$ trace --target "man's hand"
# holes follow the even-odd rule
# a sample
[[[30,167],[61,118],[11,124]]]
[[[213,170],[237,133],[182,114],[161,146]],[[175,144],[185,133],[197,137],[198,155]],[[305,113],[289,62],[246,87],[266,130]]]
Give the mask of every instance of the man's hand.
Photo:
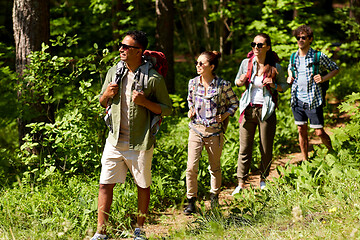
[[[292,84],[294,82],[294,78],[292,76],[288,76],[287,81],[288,84]]]
[[[119,87],[117,84],[111,82],[107,87],[103,95],[105,95],[106,98],[112,98],[118,93]]]
[[[133,102],[138,105],[142,106],[146,107],[145,106],[147,99],[146,99],[143,91],[139,91],[133,90],[132,99]]]
[[[293,72],[289,69],[288,70],[288,74],[287,83],[290,85],[294,82],[295,78],[294,80]]]
[[[138,105],[146,108],[152,112],[156,114],[161,114],[162,112],[162,110],[160,104],[157,103],[147,99],[145,96],[144,92],[142,91],[133,90],[132,95],[132,101],[136,104]]]
[[[316,84],[317,83],[318,84],[323,82],[322,76],[319,74],[318,74],[314,76],[314,80]]]
[[[100,104],[105,108],[106,108],[109,101],[111,99],[117,94],[119,90],[119,86],[117,84],[110,82],[112,83],[109,83],[106,89],[103,94],[100,98]]]

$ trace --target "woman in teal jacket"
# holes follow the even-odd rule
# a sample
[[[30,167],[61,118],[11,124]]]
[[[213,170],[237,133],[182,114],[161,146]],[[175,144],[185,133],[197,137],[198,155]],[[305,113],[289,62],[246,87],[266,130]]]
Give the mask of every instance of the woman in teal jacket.
[[[259,127],[260,145],[261,158],[260,169],[261,178],[260,183],[261,188],[265,188],[265,180],[269,173],[272,157],[272,149],[276,126],[276,117],[275,110],[277,103],[277,92],[285,91],[288,87],[283,71],[278,63],[279,59],[276,53],[272,51],[270,38],[268,34],[261,33],[255,36],[254,40],[251,44],[252,50],[248,55],[248,58],[243,60],[241,64],[234,83],[238,86],[246,85],[246,90],[241,97],[239,109],[241,114],[240,119],[240,146],[237,171],[238,185],[234,191],[233,196],[245,187],[245,182],[247,178],[251,163],[254,139],[256,128]]]

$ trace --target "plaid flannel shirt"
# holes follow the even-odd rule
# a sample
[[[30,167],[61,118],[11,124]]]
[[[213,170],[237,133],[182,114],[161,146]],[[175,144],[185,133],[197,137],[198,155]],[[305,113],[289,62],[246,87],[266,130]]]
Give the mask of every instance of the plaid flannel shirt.
[[[221,126],[217,123],[216,119],[216,115],[226,113],[224,112],[229,112],[232,117],[236,111],[238,107],[238,99],[233,90],[229,81],[221,80],[219,88],[222,88],[221,95],[220,100],[221,98],[220,106],[218,106],[218,94],[217,81],[219,77],[217,76],[213,79],[209,86],[205,96],[205,88],[200,81],[200,76],[197,76],[189,81],[188,90],[188,96],[187,98],[189,110],[193,107],[195,108],[195,118],[191,121],[196,124],[200,124],[209,127],[220,128]],[[203,103],[205,106],[205,119],[200,117],[199,112]]]
[[[310,48],[305,57],[306,74],[307,82],[307,98],[309,105],[309,109],[314,109],[319,106],[323,103],[323,98],[322,93],[321,84],[316,84],[312,75],[313,71],[312,67],[315,51],[314,49]],[[323,76],[321,73],[327,72],[327,70],[332,71],[336,69],[339,69],[335,62],[330,59],[323,53],[321,53],[319,64],[319,72]],[[296,94],[298,86],[297,82],[298,78],[297,79],[297,73],[292,85],[291,92],[291,106],[295,106],[298,100]],[[300,65],[300,61],[299,56],[297,51],[295,55],[295,64],[297,70]],[[291,70],[291,58],[287,69]]]

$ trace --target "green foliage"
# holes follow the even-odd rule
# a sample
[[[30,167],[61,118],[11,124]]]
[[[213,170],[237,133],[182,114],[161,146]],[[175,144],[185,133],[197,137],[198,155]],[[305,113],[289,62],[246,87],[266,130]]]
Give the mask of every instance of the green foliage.
[[[357,77],[360,73],[360,63],[358,62],[353,64],[353,65],[346,68],[340,68],[340,70],[339,74],[334,77],[334,78],[330,80],[330,86],[328,92],[330,96],[330,97],[334,97],[337,99],[343,99],[347,96],[352,94],[353,93],[360,92],[360,81],[356,79],[358,78]]]
[[[352,59],[353,60],[359,60],[360,56],[360,49],[359,51],[360,43],[360,25],[354,17],[349,17],[350,7],[346,7],[337,9],[336,14],[335,23],[341,26],[341,28],[346,35],[346,42],[341,45],[341,50],[338,54],[348,60]],[[359,8],[353,8],[352,10],[359,16]]]
[[[326,150],[316,146],[314,155],[309,161],[303,162],[298,166],[289,164],[284,167],[277,167],[280,177],[267,184],[266,190],[252,189],[242,190],[229,205],[231,213],[230,215],[225,212],[210,215],[202,215],[188,227],[188,233],[186,237],[191,238],[195,234],[205,240],[214,225],[222,231],[226,228],[226,236],[232,239],[232,237],[245,236],[252,239],[288,239],[293,237],[295,233],[306,238],[311,238],[315,236],[319,238],[342,238],[359,237],[358,229],[359,225],[354,225],[358,218],[360,199],[358,192],[360,188],[359,182],[360,178],[359,140],[360,116],[359,106],[360,100],[360,93],[355,93],[348,97],[346,101],[339,106],[340,110],[350,115],[350,120],[345,127],[339,128],[333,130],[332,140],[335,151],[330,153]]]
[[[33,179],[39,181],[47,178],[57,171],[63,172],[65,174],[84,173],[90,169],[98,170],[101,150],[104,142],[106,131],[102,118],[102,111],[99,105],[97,95],[101,85],[92,79],[96,74],[100,74],[107,69],[101,66],[109,64],[102,59],[99,63],[97,54],[91,54],[83,58],[62,57],[54,56],[45,51],[48,47],[43,44],[43,50],[30,55],[31,63],[25,71],[18,87],[22,92],[20,100],[22,106],[21,111],[23,118],[28,114],[32,118],[34,113],[29,111],[28,105],[38,100],[38,96],[43,96],[40,104],[55,104],[62,107],[57,109],[54,123],[37,122],[28,125],[32,130],[25,138],[25,142],[22,146],[22,160],[26,169],[24,175],[27,180]],[[34,154],[28,150],[34,147],[40,149],[40,154]],[[37,133],[42,133],[42,138],[38,139],[31,138]],[[54,45],[65,45],[57,40]]]
[[[58,175],[54,175],[45,186],[31,185],[20,185],[15,189],[2,189],[0,193],[1,195],[0,208],[2,211],[0,218],[0,238],[5,239],[13,238],[18,239],[32,239],[79,239],[86,234],[90,227],[94,225],[96,221],[97,203],[97,192],[94,183],[85,178],[70,179],[66,185],[62,182],[62,178]]]
[[[19,168],[20,162],[15,155],[18,150],[17,125],[16,118],[18,116],[17,105],[16,78],[16,74],[10,67],[8,62],[10,61],[13,56],[14,47],[8,47],[4,44],[0,42],[0,83],[1,87],[0,92],[0,142],[0,185],[6,183],[11,183],[15,180],[15,176]]]
[[[333,144],[340,150],[339,152],[340,158],[351,163],[352,162],[359,162],[359,158],[358,156],[360,149],[359,139],[360,123],[359,105],[360,99],[360,92],[351,95],[347,97],[347,101],[346,101],[339,106],[340,111],[348,113],[350,116],[351,121],[347,123],[345,127],[337,129],[334,132],[335,135]]]
[[[155,34],[154,1],[124,1],[125,9],[112,14],[114,1],[61,0],[51,5],[51,35],[54,39],[50,47],[44,45],[42,50],[31,54],[32,61],[19,84],[12,68],[14,64],[14,48],[0,43],[0,82],[2,87],[0,97],[0,183],[10,187],[2,189],[0,193],[0,208],[4,214],[0,215],[0,238],[33,239],[82,239],[91,235],[96,223],[97,187],[101,153],[107,131],[102,119],[102,110],[98,104],[97,95],[107,70],[112,65],[117,52],[99,49],[115,46],[123,32],[135,28],[148,32],[151,47],[155,45]],[[332,141],[337,153],[328,155],[325,149],[316,148],[311,160],[298,166],[288,166],[278,169],[281,177],[265,191],[251,189],[236,197],[234,201],[229,203],[230,215],[225,212],[205,212],[190,229],[190,233],[179,239],[210,239],[223,237],[225,232],[232,238],[289,239],[295,237],[292,228],[303,232],[298,235],[300,239],[333,237],[331,227],[322,223],[334,215],[333,225],[340,224],[351,227],[336,229],[343,233],[342,238],[350,238],[352,230],[357,228],[360,202],[358,194],[359,188],[359,95],[354,93],[339,109],[351,115],[351,119],[345,127],[334,130]],[[224,55],[217,74],[232,83],[240,63],[250,49],[249,43],[257,32],[268,32],[272,38],[274,49],[282,59],[282,65],[286,68],[290,54],[298,47],[290,32],[302,23],[310,24],[315,32],[314,48],[320,49],[331,56],[330,42],[347,41],[334,56],[341,56],[339,60],[346,63],[338,76],[331,81],[329,93],[341,100],[347,95],[360,90],[357,79],[359,64],[353,61],[358,59],[359,28],[357,23],[348,17],[348,8],[338,9],[336,14],[321,7],[329,3],[325,1],[280,0],[253,1],[245,0],[239,9],[237,1],[227,1],[226,6],[219,7],[219,1],[209,1],[210,42],[213,49],[218,49],[218,24],[226,18],[231,34],[226,41],[232,41],[231,56]],[[175,52],[185,55],[187,62],[175,62],[176,93],[171,96],[174,106],[174,115],[164,119],[153,158],[153,179],[150,213],[181,204],[185,197],[186,186],[185,179],[187,152],[188,123],[186,98],[188,81],[196,74],[184,35],[189,26],[181,25],[179,17],[193,16],[194,27],[191,37],[196,42],[199,50],[204,48],[201,2],[180,0],[175,3],[176,12],[175,21]],[[110,217],[111,232],[117,237],[124,237],[125,229],[130,229],[136,214],[136,186],[129,177],[128,182],[115,188],[114,200]],[[277,129],[274,146],[274,158],[292,151],[297,145],[297,132],[289,105],[290,95],[289,91],[280,95],[280,105],[277,111]],[[230,121],[221,161],[223,185],[233,185],[236,180],[236,170],[239,145],[237,114]],[[19,153],[16,132],[16,117],[33,118],[35,113],[28,110],[33,102],[56,105],[55,122],[49,123],[40,122],[28,125],[33,131],[25,138],[26,142]],[[205,149],[200,160],[199,183],[199,196],[204,199],[209,190],[208,158]],[[299,208],[305,220],[298,229],[291,216],[294,206]],[[261,159],[257,140],[254,146],[253,170]],[[34,155],[27,150],[35,146],[41,150],[39,155]],[[17,105],[17,90],[25,91]],[[30,135],[42,132],[41,138],[34,140]],[[331,234],[322,236],[318,229],[326,229]],[[239,97],[245,88],[234,88]],[[293,19],[293,8],[298,11],[298,17]],[[303,225],[307,228],[310,233],[301,230]],[[96,180],[88,179],[84,175],[96,178]],[[353,238],[360,236],[356,231]]]

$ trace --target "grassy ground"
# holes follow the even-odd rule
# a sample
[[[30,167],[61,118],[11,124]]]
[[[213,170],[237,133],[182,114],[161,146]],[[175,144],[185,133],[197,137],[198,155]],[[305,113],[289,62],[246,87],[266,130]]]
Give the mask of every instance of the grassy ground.
[[[154,236],[150,239],[360,239],[360,197],[359,193],[360,187],[360,135],[360,113],[359,108],[360,94],[354,94],[340,107],[351,116],[344,126],[334,130],[332,141],[336,152],[329,154],[322,147],[315,147],[309,161],[296,166],[279,167],[278,171],[282,177],[269,184],[267,190],[249,189],[244,191],[234,199],[223,205],[218,212],[206,212],[191,219],[190,223],[179,227],[165,236]],[[90,179],[85,173],[81,176],[65,177],[54,172],[44,181],[22,182],[20,178],[15,184],[0,187],[0,239],[89,239],[96,228],[97,197],[98,191],[98,176]],[[161,136],[165,145],[161,141],[154,155],[153,168],[153,180],[150,210],[150,218],[156,213],[171,208],[181,211],[183,201],[185,197],[185,188],[186,148],[187,120],[180,119],[166,119],[163,128],[170,134]],[[112,239],[121,239],[131,233],[136,209],[136,188],[132,180],[115,188],[114,197],[110,219],[110,231]],[[234,179],[238,141],[235,118],[227,133],[227,144],[223,154],[225,160],[222,164],[225,182],[232,184]],[[279,111],[279,127],[277,131],[277,147],[274,151],[278,153],[284,149],[292,151],[294,130],[288,126],[293,120],[289,120],[289,113],[282,116]],[[205,198],[209,187],[206,161],[203,161],[199,175],[199,194]],[[255,152],[254,159],[259,155]]]

